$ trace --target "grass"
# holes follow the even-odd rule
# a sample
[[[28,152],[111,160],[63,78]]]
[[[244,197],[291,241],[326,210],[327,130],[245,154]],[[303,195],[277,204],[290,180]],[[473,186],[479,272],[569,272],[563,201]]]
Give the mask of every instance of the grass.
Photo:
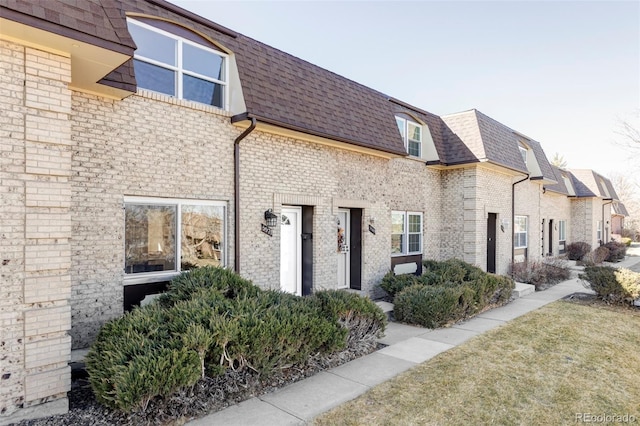
[[[461,424],[557,424],[576,423],[576,414],[581,413],[635,416],[636,421],[640,421],[640,311],[558,301],[517,319],[500,328],[489,331],[418,366],[391,380],[371,389],[368,393],[315,419],[314,425],[438,425]]]

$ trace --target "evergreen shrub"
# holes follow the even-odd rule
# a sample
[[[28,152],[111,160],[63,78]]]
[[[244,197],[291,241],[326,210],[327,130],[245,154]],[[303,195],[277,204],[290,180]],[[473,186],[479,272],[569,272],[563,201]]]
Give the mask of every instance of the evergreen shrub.
[[[567,255],[569,260],[573,260],[578,261],[582,260],[584,256],[591,252],[591,245],[585,242],[575,242],[568,245],[566,249],[567,251]]]
[[[621,304],[630,302],[640,297],[640,273],[634,272],[628,269],[618,269],[608,266],[587,266],[579,278],[585,281],[588,287],[593,290],[600,299],[608,302]]]
[[[484,273],[481,269],[457,259],[442,262],[428,260],[424,261],[423,275],[416,277],[414,285],[405,287],[397,293],[394,299],[394,315],[400,321],[433,328],[442,326],[476,314],[491,305],[501,304],[509,300],[515,284],[511,278]],[[389,287],[397,288],[401,287],[390,282]],[[392,277],[388,277],[388,281],[392,281]],[[397,277],[401,280],[402,276]]]
[[[170,284],[168,292],[149,305],[139,308],[105,324],[98,334],[85,360],[90,383],[98,401],[110,407],[124,411],[145,410],[151,398],[168,396],[180,388],[193,385],[206,375],[212,377],[222,374],[228,369],[250,368],[263,375],[304,362],[313,354],[334,352],[359,339],[370,339],[384,329],[386,319],[382,311],[370,300],[341,291],[319,292],[313,297],[299,297],[278,291],[262,290],[228,270],[208,267],[191,270],[179,276]]]
[[[626,255],[627,249],[627,245],[621,242],[611,241],[603,246],[609,250],[608,256],[604,261],[611,262],[618,262],[624,259]]]

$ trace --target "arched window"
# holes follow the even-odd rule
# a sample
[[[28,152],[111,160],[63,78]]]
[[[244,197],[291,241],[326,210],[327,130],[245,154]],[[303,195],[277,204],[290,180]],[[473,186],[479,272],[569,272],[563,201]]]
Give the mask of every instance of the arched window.
[[[228,56],[224,53],[192,40],[200,36],[186,38],[148,23],[140,20],[128,19],[128,29],[137,47],[134,56],[134,69],[138,87],[180,98],[210,105],[227,110]],[[163,22],[161,26],[171,28],[169,24]]]

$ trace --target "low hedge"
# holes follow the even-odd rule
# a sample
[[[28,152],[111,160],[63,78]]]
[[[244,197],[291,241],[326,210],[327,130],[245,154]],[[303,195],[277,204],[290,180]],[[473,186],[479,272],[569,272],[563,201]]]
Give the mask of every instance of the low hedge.
[[[608,249],[608,255],[605,260],[608,262],[618,262],[624,259],[626,255],[627,249],[627,245],[621,242],[611,241],[602,246]]]
[[[535,286],[536,290],[541,290],[547,287],[569,279],[571,276],[571,272],[566,261],[558,258],[549,258],[542,260],[528,260],[524,262],[516,262],[511,264],[509,274],[514,280],[518,282],[531,284]]]
[[[591,252],[591,245],[585,242],[575,242],[568,245],[566,249],[567,251],[567,255],[569,260],[573,260],[578,261],[582,260],[584,256]]]
[[[513,280],[507,277],[484,273],[481,269],[456,259],[441,262],[426,260],[423,264],[423,275],[414,278],[413,285],[403,286],[410,281],[402,276],[395,277],[401,284],[393,283],[393,277],[387,275],[388,288],[401,289],[395,294],[394,303],[394,315],[399,321],[434,328],[448,324],[476,314],[489,306],[506,302],[511,296],[512,291],[515,286]]]
[[[248,368],[266,376],[277,370],[304,362],[313,354],[335,352],[358,340],[371,340],[382,332],[386,325],[386,316],[371,300],[341,291],[318,292],[313,296],[304,298],[272,290],[263,290],[229,271],[218,268],[208,267],[182,274],[170,284],[168,292],[149,305],[137,309],[105,324],[101,329],[85,359],[89,380],[97,400],[107,406],[124,411],[145,410],[150,400],[156,397],[166,397],[180,388],[190,386],[205,376],[213,377],[222,374],[227,370]]]
[[[587,283],[588,288],[592,289],[599,298],[608,302],[620,304],[626,303],[630,303],[640,297],[640,273],[634,272],[628,269],[618,269],[607,266],[588,266],[578,277]]]

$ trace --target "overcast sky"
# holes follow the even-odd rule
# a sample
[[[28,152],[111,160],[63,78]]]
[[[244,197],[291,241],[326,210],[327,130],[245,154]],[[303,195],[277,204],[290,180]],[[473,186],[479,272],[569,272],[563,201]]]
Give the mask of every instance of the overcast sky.
[[[622,119],[638,124],[640,109],[640,1],[495,1],[448,2],[420,1],[407,2],[389,1],[252,1],[170,0],[176,4],[231,29],[433,113],[441,115],[475,108],[508,126],[540,142],[550,161],[556,152],[564,156],[571,168],[592,168],[606,175],[623,170],[633,174],[633,164],[640,164],[615,144],[617,122]],[[635,169],[636,176],[640,181],[640,169]]]

